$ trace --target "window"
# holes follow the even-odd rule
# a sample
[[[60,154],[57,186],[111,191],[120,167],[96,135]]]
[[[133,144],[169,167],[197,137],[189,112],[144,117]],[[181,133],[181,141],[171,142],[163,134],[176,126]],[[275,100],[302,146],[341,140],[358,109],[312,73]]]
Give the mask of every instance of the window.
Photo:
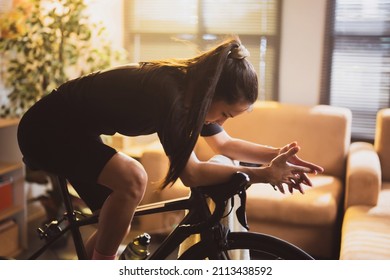
[[[350,108],[353,114],[352,127],[352,134],[353,140],[362,140],[373,141],[375,133],[376,114],[380,108],[389,107],[390,95],[390,0],[329,0],[330,25],[329,26],[327,51],[329,62],[328,75],[325,79],[322,95],[322,101],[332,105]]]
[[[237,34],[251,53],[249,59],[256,69],[259,77],[259,97],[264,100],[277,99],[277,69],[279,50],[280,6],[280,0],[248,0],[244,1],[228,0],[167,0],[163,1],[149,0],[125,0],[125,45],[132,61],[140,61],[176,57],[190,57],[196,55],[198,51],[206,50],[230,34]]]

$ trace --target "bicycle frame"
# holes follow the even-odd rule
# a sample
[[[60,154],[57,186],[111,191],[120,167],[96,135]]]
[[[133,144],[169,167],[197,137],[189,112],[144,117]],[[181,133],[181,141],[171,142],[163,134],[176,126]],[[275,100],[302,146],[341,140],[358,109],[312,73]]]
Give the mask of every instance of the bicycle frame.
[[[237,176],[236,181],[230,182],[231,188],[225,188],[230,194],[219,196],[221,192],[221,185],[210,187],[201,187],[191,188],[191,196],[165,201],[141,205],[136,208],[134,216],[141,216],[172,211],[189,210],[177,227],[171,232],[154,252],[147,259],[164,259],[170,255],[189,236],[196,233],[212,233],[212,226],[218,223],[223,214],[224,208],[223,204],[236,193],[233,192],[241,189],[249,180],[246,175],[241,174],[244,178]],[[63,220],[68,220],[69,224],[58,232],[44,245],[28,258],[31,259],[36,259],[57,240],[67,232],[71,230],[77,255],[79,259],[86,259],[85,247],[80,232],[79,227],[98,223],[98,215],[94,215],[81,219],[77,219],[76,214],[70,201],[70,199],[67,189],[63,191],[64,200],[68,210],[64,215]],[[216,204],[216,208],[212,214],[207,203],[206,196],[209,196]]]
[[[138,206],[133,216],[141,216],[172,211],[189,210],[178,226],[168,235],[155,252],[153,252],[147,259],[163,259],[170,255],[185,239],[195,232],[193,230],[189,230],[186,226],[188,224],[192,225],[197,222],[204,221],[210,216],[210,212],[205,200],[200,198],[200,195],[195,192],[191,192],[191,196],[154,203],[146,204]],[[36,259],[57,240],[66,233],[87,225],[97,224],[98,220],[98,215],[93,215],[88,217],[78,220],[68,225],[52,239],[45,244],[32,255],[28,259]],[[75,238],[73,235],[77,255],[79,259],[85,259],[84,252],[83,244],[81,238]],[[202,201],[204,201],[204,205],[198,204]],[[196,203],[196,212],[195,207],[191,207]]]
[[[193,234],[197,233],[201,234],[201,239],[208,240],[214,244],[215,233],[223,233],[225,229],[219,222],[224,213],[227,201],[235,195],[240,193],[250,186],[249,182],[249,178],[245,173],[237,172],[228,183],[211,186],[191,188],[191,193],[190,197],[171,200],[149,204],[137,207],[134,216],[138,216],[156,213],[160,213],[179,210],[190,210],[179,224],[158,247],[155,252],[152,252],[148,259],[164,259],[170,255],[186,238]],[[209,197],[215,204],[215,209],[211,212],[205,197]],[[241,209],[241,213],[245,218],[245,209]],[[247,218],[241,220],[245,223]],[[219,254],[213,251],[212,254]],[[211,251],[214,246],[210,246]]]
[[[173,251],[179,247],[182,242],[192,234],[200,232],[200,226],[199,230],[189,226],[206,220],[211,214],[205,199],[198,193],[193,190],[192,189],[190,197],[181,198],[143,205],[137,207],[134,216],[140,216],[171,211],[188,210],[189,211],[182,220],[164,240],[158,247],[148,258],[149,260],[158,259],[166,259]],[[196,203],[196,208],[192,206]]]

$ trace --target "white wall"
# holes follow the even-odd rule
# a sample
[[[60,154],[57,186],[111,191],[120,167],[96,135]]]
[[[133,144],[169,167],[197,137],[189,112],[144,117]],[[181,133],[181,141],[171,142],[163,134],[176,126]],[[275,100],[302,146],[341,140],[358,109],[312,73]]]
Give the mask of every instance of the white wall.
[[[279,87],[279,101],[287,103],[294,103],[310,105],[318,104],[319,100],[321,75],[321,67],[323,56],[323,44],[325,27],[326,5],[326,0],[284,0],[282,10],[282,22],[281,47]]]
[[[91,20],[95,22],[101,22],[107,28],[108,34],[115,48],[119,48],[123,47],[123,39],[124,31],[123,22],[124,24],[123,15],[123,0],[109,0],[111,1],[103,0],[86,0],[86,3],[90,5],[88,7],[90,14]]]

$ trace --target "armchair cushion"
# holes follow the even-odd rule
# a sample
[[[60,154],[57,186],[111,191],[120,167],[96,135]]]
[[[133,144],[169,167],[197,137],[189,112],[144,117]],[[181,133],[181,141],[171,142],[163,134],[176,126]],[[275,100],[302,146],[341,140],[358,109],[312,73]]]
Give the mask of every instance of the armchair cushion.
[[[340,257],[340,259],[344,259],[367,260],[372,259],[376,260],[381,259],[390,259],[390,209],[381,207],[373,207],[361,205],[357,206],[353,206],[348,208],[345,215],[343,224]],[[390,195],[390,185],[387,188],[387,195]]]
[[[311,176],[314,188],[304,187],[305,193],[306,194],[302,195],[296,191],[291,195],[286,189],[286,195],[276,191],[268,184],[254,184],[248,190],[248,219],[250,223],[257,223],[263,221],[277,221],[281,223],[292,223],[310,226],[326,225],[331,225],[336,220],[337,214],[338,204],[341,200],[343,185],[341,181],[336,177],[324,175]]]

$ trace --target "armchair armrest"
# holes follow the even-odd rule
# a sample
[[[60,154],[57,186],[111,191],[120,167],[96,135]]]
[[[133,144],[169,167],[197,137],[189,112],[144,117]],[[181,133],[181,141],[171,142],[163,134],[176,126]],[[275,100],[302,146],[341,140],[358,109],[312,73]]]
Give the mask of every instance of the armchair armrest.
[[[349,153],[347,163],[346,178],[344,210],[353,205],[359,205],[376,206],[381,186],[381,168],[379,158],[372,144],[363,142],[355,142],[350,145]]]

